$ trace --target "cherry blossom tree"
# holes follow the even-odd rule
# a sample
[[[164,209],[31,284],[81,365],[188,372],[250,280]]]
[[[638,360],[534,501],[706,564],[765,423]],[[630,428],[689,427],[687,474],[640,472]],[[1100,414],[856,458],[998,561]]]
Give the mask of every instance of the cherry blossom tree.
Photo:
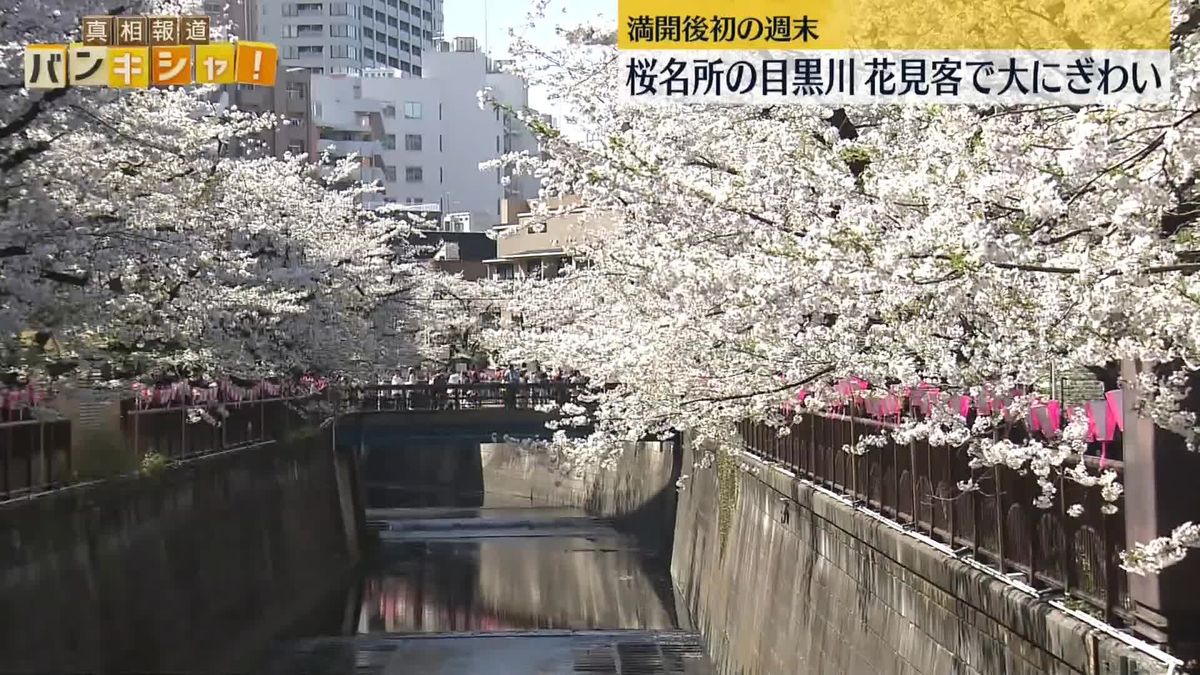
[[[447,366],[451,358],[462,358],[486,362],[489,354],[484,341],[486,327],[499,318],[504,304],[503,288],[490,280],[468,281],[459,274],[450,274],[423,265],[411,267],[407,281],[409,290],[403,298],[407,306],[400,333],[406,342],[414,345],[417,353],[422,361]]]
[[[535,84],[547,84],[584,140],[547,128],[530,112],[523,119],[542,135],[546,157],[509,156],[502,161],[542,176],[545,196],[578,195],[590,217],[617,223],[575,253],[593,264],[554,280],[529,282],[509,299],[526,321],[488,336],[515,358],[574,363],[594,377],[622,383],[599,398],[597,435],[584,448],[603,459],[623,440],[677,428],[726,444],[738,419],[764,420],[786,430],[780,407],[804,387],[811,392],[804,404],[816,412],[838,396],[834,383],[855,376],[873,383],[872,395],[929,381],[963,393],[1031,385],[1049,368],[1091,370],[1112,389],[1120,385],[1117,365],[1125,359],[1158,366],[1126,387],[1142,414],[1192,442],[1198,437],[1195,413],[1180,404],[1200,370],[1200,249],[1197,245],[1198,67],[1200,11],[1194,1],[1173,2],[1172,99],[1168,105],[1111,107],[809,106],[622,105],[612,93],[619,76],[612,26],[584,26],[562,31],[571,44],[550,49],[517,39],[520,71]],[[975,467],[1003,465],[1035,474],[1045,489],[1038,506],[1048,506],[1058,476],[1099,488],[1111,510],[1122,492],[1114,472],[1091,473],[1080,460],[1085,447],[1082,425],[1069,425],[1060,438],[1019,443],[992,440],[990,417],[971,426],[936,407],[931,418],[903,419],[898,437],[927,439],[934,445],[966,446]],[[1133,571],[1154,572],[1200,541],[1195,526],[1184,525],[1172,537],[1129,552],[1125,563]],[[1031,399],[1018,396],[1008,412],[1023,415]],[[538,0],[533,21],[544,23],[549,0]]]
[[[128,91],[80,88],[24,90],[22,71],[24,44],[77,41],[80,18],[85,15],[202,13],[198,2],[187,0],[74,1],[60,0],[13,0],[0,9],[0,337],[9,366],[34,373],[48,365],[20,356],[17,337],[31,330],[56,339],[60,371],[77,362],[137,361],[145,367],[202,367],[209,371],[264,376],[296,369],[369,370],[403,347],[395,332],[407,287],[404,263],[408,224],[395,213],[360,207],[367,188],[352,180],[353,159],[317,169],[302,157],[256,157],[246,151],[274,119],[222,107],[209,87]]]

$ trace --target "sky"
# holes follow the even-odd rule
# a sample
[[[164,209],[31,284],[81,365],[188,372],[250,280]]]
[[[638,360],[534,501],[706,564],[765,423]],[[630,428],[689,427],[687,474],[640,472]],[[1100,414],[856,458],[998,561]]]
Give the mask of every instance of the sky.
[[[513,29],[542,44],[559,40],[554,28],[561,24],[571,25],[590,21],[599,15],[611,21],[616,22],[617,0],[554,0],[545,18],[531,33],[526,31],[527,13],[533,4],[532,0],[444,0],[444,31],[446,39],[457,37],[475,37],[494,59],[510,57],[508,29]],[[546,93],[535,86],[530,93],[530,105],[534,108],[553,115],[557,112],[546,105]]]

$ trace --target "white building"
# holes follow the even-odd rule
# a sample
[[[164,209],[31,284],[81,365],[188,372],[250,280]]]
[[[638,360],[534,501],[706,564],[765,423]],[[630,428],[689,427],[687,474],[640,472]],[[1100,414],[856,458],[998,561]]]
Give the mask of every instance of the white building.
[[[440,42],[437,51],[425,54],[424,77],[417,78],[399,71],[366,71],[362,76],[314,75],[312,85],[314,117],[320,139],[318,148],[339,154],[360,153],[365,163],[364,179],[379,174],[386,189],[386,200],[442,213],[443,227],[483,232],[500,220],[501,200],[510,197],[535,198],[539,187],[533,178],[508,176],[502,171],[481,171],[478,166],[507,152],[538,151],[537,141],[527,128],[504,110],[480,109],[477,93],[487,87],[502,101],[519,110],[528,104],[528,86],[520,77],[498,71],[498,65],[477,49],[473,38],[456,38],[453,45]]]
[[[281,64],[286,67],[303,67],[315,74],[336,74],[359,73],[365,68],[386,67],[417,75],[422,75],[425,55],[440,37],[443,29],[443,0],[365,0],[331,1],[255,0],[259,9],[253,32],[257,39],[279,45]]]

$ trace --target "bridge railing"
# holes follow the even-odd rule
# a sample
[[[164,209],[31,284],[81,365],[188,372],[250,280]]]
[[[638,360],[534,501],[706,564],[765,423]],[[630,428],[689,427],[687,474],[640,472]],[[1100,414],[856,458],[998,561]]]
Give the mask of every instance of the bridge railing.
[[[798,476],[847,497],[867,508],[912,530],[916,530],[1011,577],[1019,577],[1044,594],[1067,593],[1085,603],[1094,614],[1113,624],[1127,623],[1133,607],[1126,573],[1119,566],[1118,553],[1125,544],[1124,508],[1113,515],[1104,515],[1099,491],[1062,478],[1056,481],[1058,492],[1050,509],[1040,509],[1033,502],[1042,493],[1034,476],[1002,467],[971,469],[966,449],[932,446],[923,441],[901,444],[890,440],[882,447],[873,447],[860,455],[845,452],[844,445],[856,446],[864,436],[874,435],[890,424],[873,419],[838,415],[804,415],[794,418],[788,435],[779,436],[779,429],[762,423],[742,422],[739,430],[747,447],[753,453],[787,467]],[[975,480],[980,489],[963,492],[956,487],[960,481]],[[1123,474],[1122,462],[1106,461],[1103,467]],[[1077,516],[1068,511],[1074,503],[1084,508]],[[1099,464],[1099,458],[1084,457],[1089,464]]]
[[[579,394],[587,390],[587,385],[577,383],[511,384],[503,382],[486,382],[480,383],[434,385],[420,384],[379,385],[355,387],[346,390],[346,399],[351,409],[366,411],[417,411],[458,410],[489,407],[503,407],[513,409],[532,409],[545,404],[562,404],[575,401]]]

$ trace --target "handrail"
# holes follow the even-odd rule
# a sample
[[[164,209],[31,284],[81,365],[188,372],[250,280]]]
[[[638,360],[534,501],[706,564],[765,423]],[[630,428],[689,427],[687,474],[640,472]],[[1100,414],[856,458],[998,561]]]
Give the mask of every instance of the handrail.
[[[1121,625],[1132,607],[1126,574],[1118,565],[1118,553],[1125,543],[1123,509],[1114,516],[1102,513],[1099,492],[1059,477],[1057,498],[1051,509],[1037,509],[1033,502],[1042,493],[1034,477],[999,466],[972,470],[964,448],[932,447],[924,440],[901,445],[889,439],[885,445],[855,456],[842,450],[890,423],[842,415],[802,414],[792,420],[788,434],[779,437],[778,428],[745,420],[738,429],[749,452],[783,465],[799,477],[848,498],[898,525],[915,530],[1005,574],[1019,574],[1042,593],[1068,593],[1086,602],[1110,624]],[[974,478],[983,489],[961,492],[958,482]],[[1123,474],[1123,463],[1107,459],[1103,467]],[[1081,514],[1068,513],[1072,503],[1084,506]],[[1100,458],[1084,457],[1088,466],[1099,466]]]

